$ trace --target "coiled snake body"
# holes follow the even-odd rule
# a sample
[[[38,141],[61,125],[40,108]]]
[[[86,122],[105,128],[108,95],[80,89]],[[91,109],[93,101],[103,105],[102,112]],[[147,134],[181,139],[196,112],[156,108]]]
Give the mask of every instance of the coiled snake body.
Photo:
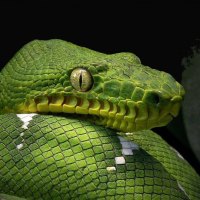
[[[155,70],[141,64],[139,58],[130,53],[120,53],[109,55],[97,52],[60,40],[55,40],[42,41],[36,40],[29,43],[19,50],[3,69],[0,75],[0,191],[0,197],[4,199],[51,199],[55,200],[68,199],[176,199],[200,199],[200,180],[199,176],[183,157],[160,137],[150,129],[155,127],[164,126],[178,114],[184,93],[182,86],[172,78],[169,74]]]

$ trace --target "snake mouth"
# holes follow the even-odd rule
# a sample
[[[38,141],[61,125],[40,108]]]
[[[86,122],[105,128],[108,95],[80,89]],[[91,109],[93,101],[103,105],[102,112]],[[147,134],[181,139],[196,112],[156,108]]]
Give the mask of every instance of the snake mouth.
[[[31,113],[36,112],[41,113],[45,113],[49,112],[54,113],[73,113],[85,115],[97,124],[103,125],[120,131],[127,132],[136,131],[146,129],[150,129],[154,127],[164,126],[170,122],[173,118],[173,117],[177,116],[180,108],[180,102],[170,102],[167,106],[160,108],[158,104],[153,106],[141,101],[135,102],[131,100],[121,100],[116,103],[109,100],[89,99],[72,96],[56,95],[58,96],[39,96],[25,102],[23,106],[23,112],[27,112]]]

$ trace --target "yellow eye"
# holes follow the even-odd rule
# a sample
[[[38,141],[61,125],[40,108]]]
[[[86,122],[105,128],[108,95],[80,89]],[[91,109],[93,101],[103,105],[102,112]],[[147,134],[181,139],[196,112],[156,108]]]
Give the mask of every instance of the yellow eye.
[[[85,92],[91,89],[91,88],[93,84],[93,79],[91,74],[90,73],[90,72],[83,68],[77,68],[73,70],[71,74],[70,79],[72,86],[78,91]]]

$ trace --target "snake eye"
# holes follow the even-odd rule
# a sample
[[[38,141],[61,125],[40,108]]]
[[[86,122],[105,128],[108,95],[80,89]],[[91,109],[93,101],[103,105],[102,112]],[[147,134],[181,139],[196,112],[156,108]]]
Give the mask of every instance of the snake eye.
[[[92,76],[89,71],[83,68],[77,68],[73,70],[70,76],[70,80],[73,87],[78,91],[85,92],[91,89],[91,88],[93,84],[93,80]]]

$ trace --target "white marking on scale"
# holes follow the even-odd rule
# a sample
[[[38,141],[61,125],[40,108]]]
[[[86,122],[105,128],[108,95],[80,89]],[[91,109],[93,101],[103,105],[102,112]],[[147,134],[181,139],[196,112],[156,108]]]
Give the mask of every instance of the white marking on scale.
[[[36,113],[33,113],[29,114],[17,114],[17,117],[19,117],[23,123],[22,128],[24,129],[28,129],[28,126],[30,122],[31,121],[33,116],[38,115]]]
[[[107,171],[116,171],[116,168],[114,167],[107,167],[107,169],[106,167]]]
[[[130,135],[133,135],[133,133],[128,132],[124,134],[128,136]]]
[[[23,143],[20,144],[16,146],[18,148],[16,149],[21,149],[23,147]]]
[[[24,136],[24,132],[20,133],[20,136],[23,137]]]
[[[189,197],[185,190],[179,182],[177,180],[178,186],[184,193],[187,197]]]
[[[116,164],[120,164],[118,165],[122,164],[125,164],[125,159],[122,155],[121,157],[115,157],[115,160]]]
[[[21,119],[20,120],[23,122],[23,126],[22,124],[21,128],[26,129],[28,129],[28,126],[30,122],[33,118],[33,116],[38,115],[34,113],[30,114],[17,114],[17,117]],[[24,140],[23,135],[24,137],[24,132],[22,132],[21,131],[20,136],[22,139],[21,143],[22,141],[22,143],[16,146],[17,149],[21,149],[22,148],[24,144],[23,145]]]
[[[177,155],[178,157],[184,160],[184,158],[177,150],[172,147],[170,147]]]
[[[131,141],[129,141],[126,139],[122,137],[118,136],[119,139],[122,146],[122,154],[125,155],[133,155],[133,151],[135,150],[139,150],[139,146]]]
[[[132,149],[122,149],[122,154],[125,155],[133,155],[133,153]]]

